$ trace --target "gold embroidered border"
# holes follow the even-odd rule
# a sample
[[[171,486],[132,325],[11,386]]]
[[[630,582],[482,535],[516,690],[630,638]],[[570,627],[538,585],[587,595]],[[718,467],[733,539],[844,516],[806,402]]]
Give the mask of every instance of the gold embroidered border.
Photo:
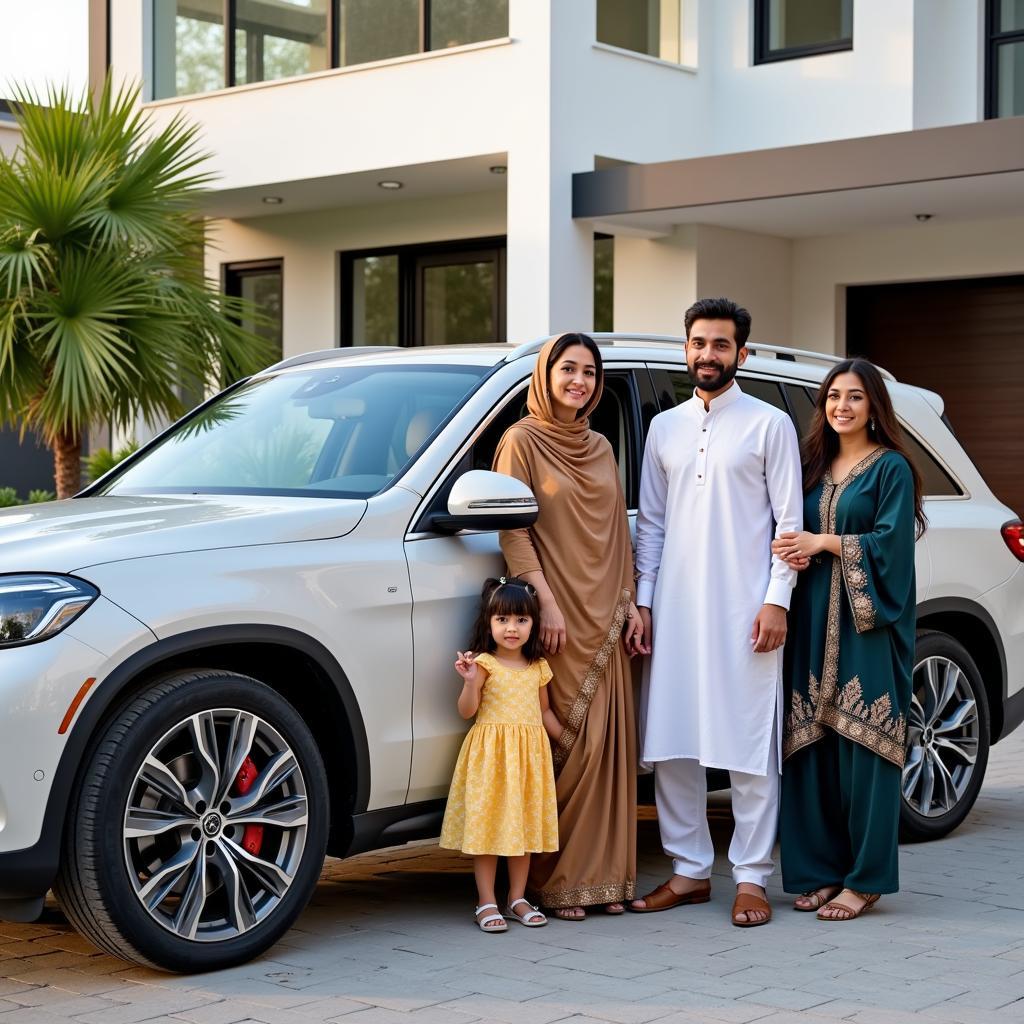
[[[857,633],[862,633],[874,629],[876,614],[875,607],[867,590],[868,576],[864,566],[864,557],[860,537],[854,534],[841,535],[840,542],[841,555],[840,560],[842,573]]]
[[[854,716],[839,709],[837,697],[840,626],[842,591],[842,560],[833,556],[830,585],[824,656],[820,686],[813,719],[818,725],[817,729],[804,725],[784,739],[784,758],[825,735],[823,726],[829,726],[875,750],[866,740],[874,733],[853,735],[846,726],[852,725]],[[830,471],[825,472],[819,504],[819,533],[824,534],[836,534],[836,512],[839,500],[848,485],[871,467],[887,450],[880,446],[854,466],[838,484],[833,483]],[[838,725],[838,721],[844,721],[844,728]]]
[[[619,640],[631,596],[629,591],[623,590],[607,635],[597,652],[569,709],[562,733],[553,750],[554,769],[557,774],[571,753],[583,724],[585,717],[609,658]],[[565,904],[573,907],[576,903]]]
[[[903,767],[905,760],[906,720],[902,714],[894,715],[890,695],[884,694],[869,704],[865,703],[859,677],[854,676],[839,692],[835,706],[822,709],[820,721],[899,767]]]
[[[825,733],[824,727],[816,721],[815,714],[819,698],[820,684],[813,674],[809,674],[808,695],[806,700],[801,693],[794,689],[791,698],[791,706],[784,719],[783,738],[783,761],[798,750],[821,738]]]
[[[539,905],[549,908],[560,908],[580,906],[587,906],[632,900],[635,896],[635,881],[629,880],[623,882],[609,883],[593,886],[559,890],[541,890],[537,895]]]

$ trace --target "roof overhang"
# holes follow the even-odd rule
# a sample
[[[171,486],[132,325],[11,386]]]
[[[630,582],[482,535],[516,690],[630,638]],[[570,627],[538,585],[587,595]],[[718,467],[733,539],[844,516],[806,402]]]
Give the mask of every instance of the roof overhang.
[[[819,235],[874,227],[910,225],[917,213],[958,220],[992,219],[1024,214],[1024,118],[1009,118],[929,129],[649,164],[636,164],[573,175],[573,216],[610,231],[656,235],[669,232],[678,224],[711,224],[789,237]]]

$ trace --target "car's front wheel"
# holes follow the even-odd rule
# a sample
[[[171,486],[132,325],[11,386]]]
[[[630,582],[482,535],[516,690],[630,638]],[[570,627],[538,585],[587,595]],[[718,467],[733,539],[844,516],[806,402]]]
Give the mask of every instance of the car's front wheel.
[[[175,971],[201,971],[226,967],[252,958],[274,943],[302,911],[317,881],[323,862],[328,825],[328,789],[322,760],[307,725],[282,696],[255,680],[228,672],[210,670],[176,674],[161,680],[139,695],[110,725],[84,770],[68,824],[56,892],[71,922],[98,947],[128,960]]]
[[[907,755],[902,774],[901,839],[915,841],[941,838],[961,824],[975,802],[983,781],[989,753],[990,723],[987,697],[979,670],[967,650],[956,639],[944,633],[922,630],[917,636],[911,700],[908,716]]]

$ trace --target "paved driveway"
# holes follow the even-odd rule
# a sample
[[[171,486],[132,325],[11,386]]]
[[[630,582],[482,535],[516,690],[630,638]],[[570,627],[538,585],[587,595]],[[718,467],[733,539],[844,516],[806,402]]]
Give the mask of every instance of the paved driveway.
[[[789,910],[775,880],[776,919],[769,927],[741,930],[728,924],[731,889],[724,860],[717,861],[712,903],[653,915],[593,916],[584,924],[561,923],[531,932],[516,925],[503,935],[483,936],[471,925],[472,882],[465,862],[426,843],[328,864],[310,907],[283,941],[260,961],[218,974],[180,978],[135,968],[93,950],[50,910],[46,923],[28,926],[0,924],[0,1024],[131,1024],[135,1022],[304,1024],[345,1019],[346,1024],[453,1024],[488,1021],[522,1024],[609,1022],[757,1021],[998,1022],[1024,1021],[1024,736],[1024,729],[994,750],[985,786],[970,820],[950,839],[901,850],[902,892],[854,923],[824,923]],[[659,850],[655,821],[643,820],[641,828],[641,886],[657,884],[668,870]],[[727,825],[723,807],[715,803],[716,849],[725,850]]]

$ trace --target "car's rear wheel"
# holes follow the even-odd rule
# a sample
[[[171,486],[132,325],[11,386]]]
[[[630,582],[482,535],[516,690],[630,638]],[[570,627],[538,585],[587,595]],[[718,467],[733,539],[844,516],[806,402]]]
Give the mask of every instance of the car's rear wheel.
[[[989,752],[990,722],[987,697],[979,670],[967,650],[950,635],[932,631],[919,631],[917,638],[911,700],[908,716],[907,757],[902,773],[901,838],[914,842],[940,838],[960,825],[977,799],[984,777]]]
[[[175,971],[209,971],[249,960],[273,944],[301,912],[315,886],[323,862],[328,825],[328,789],[321,756],[304,721],[281,696],[256,680],[223,671],[200,671],[166,677],[138,696],[110,725],[84,770],[67,828],[60,875],[54,888],[72,923],[100,948],[131,961]]]

